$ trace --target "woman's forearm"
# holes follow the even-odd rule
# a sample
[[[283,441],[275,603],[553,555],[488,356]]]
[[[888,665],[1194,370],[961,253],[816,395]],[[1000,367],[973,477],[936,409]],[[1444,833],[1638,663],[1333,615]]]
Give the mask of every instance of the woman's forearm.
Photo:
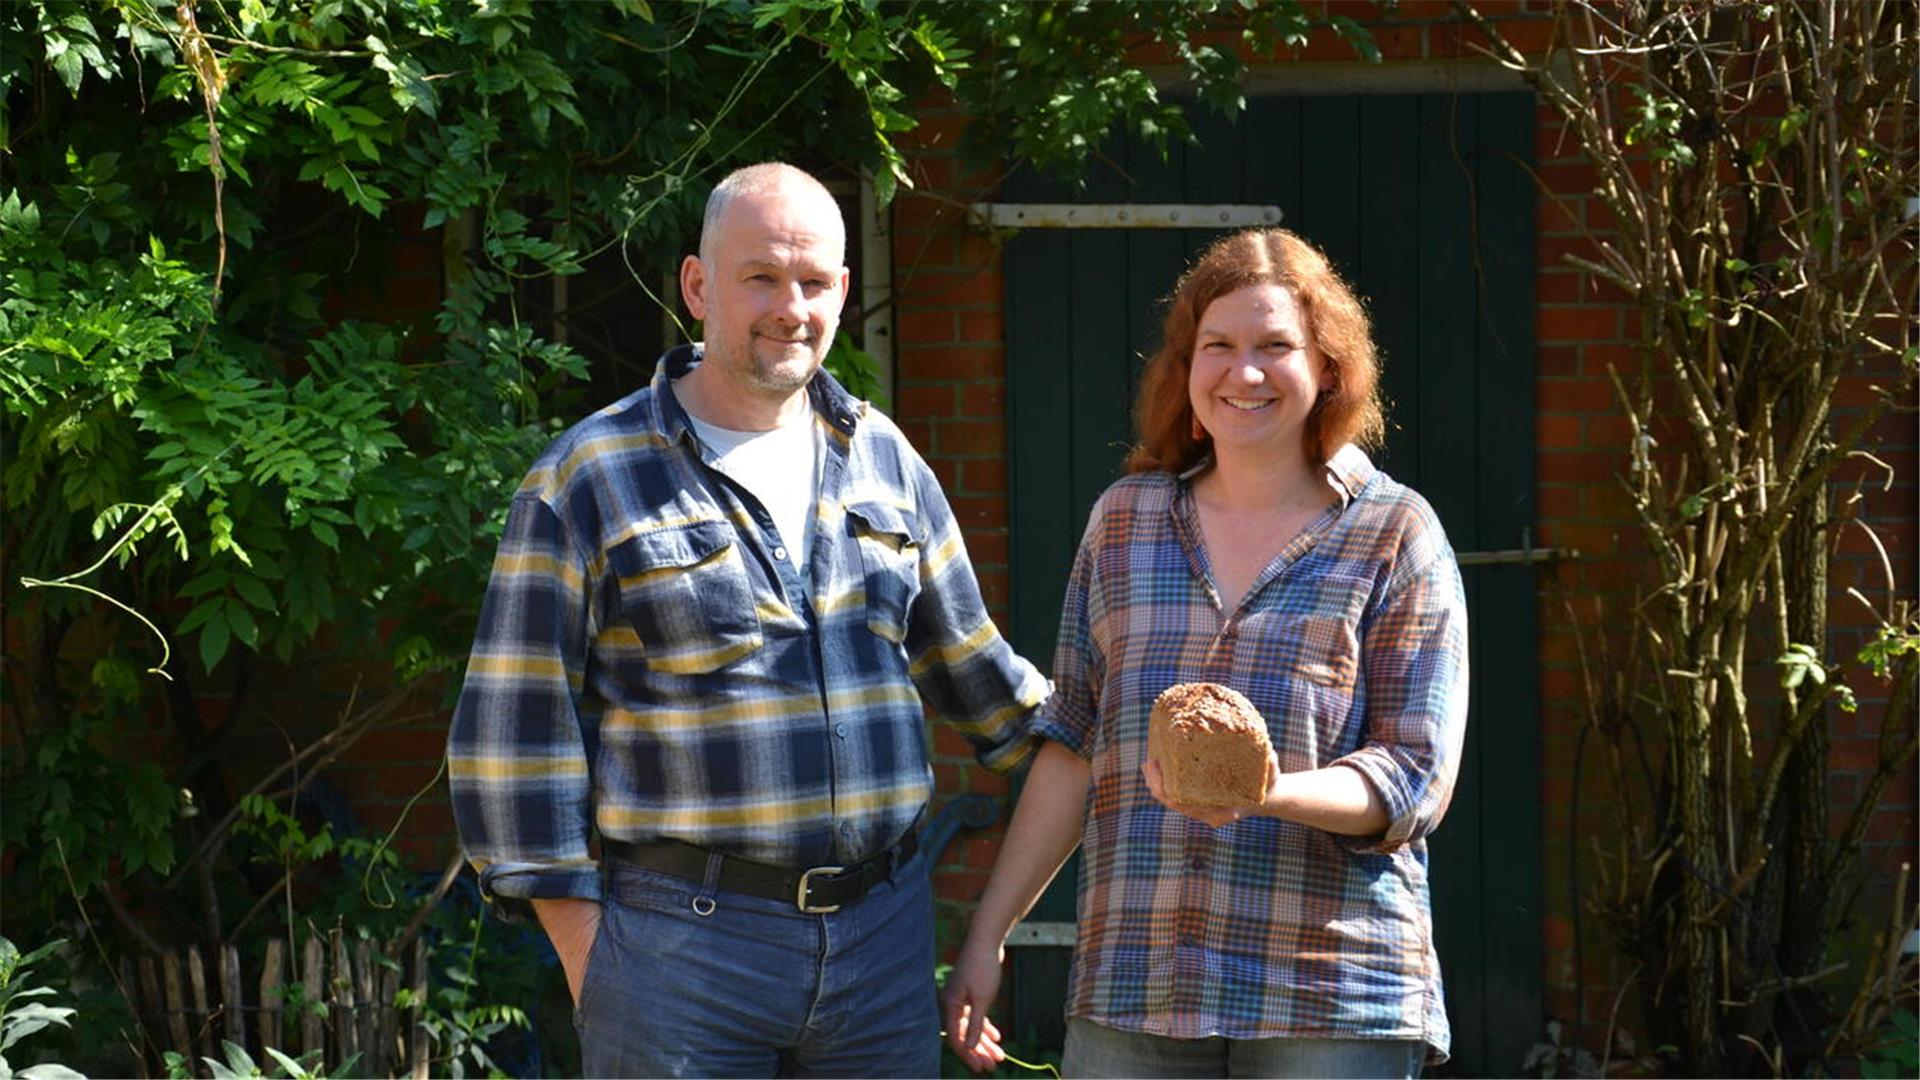
[[[971,920],[968,939],[998,948],[1014,925],[1026,915],[1080,841],[1084,827],[1086,794],[1090,778],[1090,766],[1084,759],[1056,742],[1044,742],[1030,771],[986,889]]]
[[[1387,807],[1371,783],[1359,770],[1341,764],[1320,769],[1280,774],[1269,790],[1265,805],[1258,812],[1341,835],[1370,836],[1385,831],[1391,822]]]

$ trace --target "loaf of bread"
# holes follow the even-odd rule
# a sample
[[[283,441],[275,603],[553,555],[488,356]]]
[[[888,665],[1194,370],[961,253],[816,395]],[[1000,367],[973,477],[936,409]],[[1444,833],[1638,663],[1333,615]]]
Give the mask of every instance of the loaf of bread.
[[[1157,697],[1149,718],[1147,758],[1159,762],[1164,793],[1170,802],[1206,807],[1249,808],[1263,803],[1270,746],[1265,720],[1241,693],[1216,683],[1187,683],[1171,686]]]

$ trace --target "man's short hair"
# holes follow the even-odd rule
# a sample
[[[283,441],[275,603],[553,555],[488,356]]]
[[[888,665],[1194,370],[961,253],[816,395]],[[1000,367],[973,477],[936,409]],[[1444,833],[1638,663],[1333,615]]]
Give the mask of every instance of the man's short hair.
[[[705,205],[699,247],[699,257],[706,262],[711,262],[711,238],[717,234],[719,223],[728,205],[741,195],[752,193],[756,194],[791,186],[815,194],[836,208],[834,219],[841,231],[844,252],[845,225],[837,211],[837,201],[819,180],[803,170],[783,162],[764,162],[742,167],[731,172],[714,187]]]

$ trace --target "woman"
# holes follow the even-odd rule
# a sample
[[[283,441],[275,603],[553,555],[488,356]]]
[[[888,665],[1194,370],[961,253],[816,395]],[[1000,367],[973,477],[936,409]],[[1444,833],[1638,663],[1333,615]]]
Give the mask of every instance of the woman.
[[[1432,937],[1424,839],[1444,814],[1457,770],[1466,714],[1466,627],[1462,587],[1452,552],[1427,502],[1375,469],[1357,445],[1376,443],[1382,431],[1374,347],[1363,308],[1321,253],[1290,232],[1271,228],[1232,235],[1210,247],[1178,282],[1135,409],[1143,440],[1093,510],[1068,585],[1054,669],[1056,690],[1034,729],[1044,740],[946,991],[946,1030],[962,1061],[983,1070],[1005,1057],[985,1010],[997,994],[1005,937],[1081,842],[1078,938],[1068,996],[1065,1072],[1078,1076],[1418,1076],[1424,1061],[1444,1061],[1450,1041]],[[1149,710],[1162,689],[1195,680],[1223,683],[1243,693],[1267,719],[1272,745],[1264,803],[1248,812],[1171,805],[1145,755]]]

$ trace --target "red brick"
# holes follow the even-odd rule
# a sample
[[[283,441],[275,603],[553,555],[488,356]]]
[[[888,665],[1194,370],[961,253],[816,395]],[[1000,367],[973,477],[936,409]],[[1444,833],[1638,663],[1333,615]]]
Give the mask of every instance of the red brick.
[[[945,757],[970,759],[974,752],[972,745],[956,730],[944,724],[937,724],[934,728],[933,750],[936,756]]]
[[[1570,306],[1541,306],[1536,313],[1537,336],[1543,341],[1557,341],[1579,343],[1616,339],[1621,336],[1621,312],[1612,307]]]
[[[1614,481],[1625,463],[1619,454],[1574,452],[1549,452],[1538,455],[1538,472],[1541,483],[1595,484]]]
[[[962,487],[971,494],[1003,493],[1007,491],[1008,477],[1008,467],[1005,458],[992,458],[966,461],[961,468]]]
[[[954,386],[939,384],[915,384],[902,386],[898,389],[893,414],[896,419],[909,417],[930,419],[954,414],[957,396]]]
[[[974,454],[983,455],[1004,453],[1005,447],[1005,426],[1001,420],[969,420],[947,419],[937,426],[937,451],[942,455]]]
[[[899,313],[897,321],[898,340],[904,344],[943,343],[955,340],[956,321],[952,311],[944,308],[929,310],[904,310]]]
[[[891,226],[897,233],[910,233],[934,231],[955,227],[961,222],[960,211],[948,201],[917,193],[902,193],[893,203]],[[901,283],[903,288],[913,279],[909,278]]]
[[[924,191],[937,191],[952,187],[956,168],[954,158],[950,153],[921,151],[909,154],[909,175],[913,178],[915,188]]]
[[[1584,195],[1594,191],[1596,186],[1596,174],[1590,162],[1579,156],[1579,146],[1570,140],[1568,148],[1569,159],[1561,161],[1545,161],[1536,166],[1535,171],[1541,185],[1548,191],[1563,195]]]
[[[1883,809],[1873,814],[1868,826],[1866,837],[1869,841],[1891,842],[1908,840],[1915,835],[1916,819],[1912,812]]]
[[[899,422],[898,426],[911,445],[925,457],[931,452],[933,442],[931,425],[927,421],[919,420],[907,420]]]
[[[990,871],[994,866],[1000,846],[996,837],[968,836],[964,841],[964,864],[969,868]]]
[[[959,463],[949,458],[938,456],[927,457],[929,465],[944,492],[955,490],[959,484]]]
[[[1004,498],[975,496],[959,496],[950,500],[956,518],[964,528],[978,527],[1005,528],[1006,505]]]
[[[1536,201],[1535,209],[1536,229],[1538,234],[1543,235],[1569,233],[1578,234],[1582,228],[1584,204],[1588,201],[1585,197],[1573,196],[1556,198],[1543,193]]]
[[[970,384],[961,387],[959,415],[978,417],[1004,417],[1006,412],[1005,383],[997,380]]]
[[[988,345],[959,345],[937,348],[919,348],[903,349],[900,355],[901,369],[917,378],[965,380],[999,378],[1004,376],[1004,353],[1000,347]]]
[[[1544,519],[1581,517],[1584,512],[1585,488],[1577,486],[1542,484],[1536,493],[1538,516]]]
[[[965,116],[957,113],[945,114],[922,112],[916,114],[917,126],[896,136],[900,147],[916,149],[940,147],[950,147],[956,144],[969,123]]]
[[[1633,378],[1640,370],[1640,361],[1637,348],[1629,345],[1605,343],[1583,344],[1581,370],[1583,374],[1605,377],[1610,367],[1624,378]]]
[[[1580,358],[1580,348],[1572,345],[1558,345],[1542,344],[1536,348],[1537,374],[1545,376],[1567,376],[1581,373]]]
[[[933,768],[936,793],[951,795],[962,791],[962,781],[960,765],[946,762],[934,762]]]
[[[1536,278],[1536,300],[1544,304],[1574,304],[1586,300],[1584,285],[1585,274],[1568,270],[1542,271]]]
[[[1535,156],[1538,160],[1547,161],[1571,157],[1578,153],[1578,138],[1558,119],[1557,114],[1549,113],[1550,119],[1544,118],[1536,123],[1535,138]]]
[[[934,876],[933,882],[936,895],[942,898],[958,901],[968,905],[976,904],[984,891],[990,876],[984,872],[942,871]]]
[[[959,312],[959,340],[969,342],[988,342],[999,343],[1004,339],[1005,327],[1001,311],[997,307],[989,310]]]
[[[1557,270],[1577,270],[1577,265],[1566,260],[1569,255],[1590,261],[1599,261],[1601,257],[1592,239],[1579,231],[1564,230],[1556,233],[1539,235],[1536,239],[1535,248],[1538,265],[1542,271]]]
[[[895,283],[903,295],[912,297],[916,306],[980,304],[997,305],[1004,300],[1004,279],[996,269],[988,269],[975,273],[924,271],[914,273]]]
[[[1427,45],[1425,27],[1395,23],[1377,23],[1368,27],[1384,61],[1417,60],[1425,56]]]
[[[1579,672],[1573,667],[1544,668],[1541,672],[1540,691],[1543,700],[1552,701],[1584,701],[1584,689]]]
[[[1617,413],[1590,416],[1586,422],[1587,446],[1598,449],[1614,449],[1628,446],[1632,437],[1632,425],[1626,415]]]
[[[1563,378],[1539,379],[1536,389],[1537,402],[1542,412],[1557,411],[1594,413],[1610,411],[1618,406],[1613,383],[1605,378]]]
[[[1536,437],[1541,448],[1570,449],[1582,446],[1585,441],[1581,416],[1566,414],[1540,414],[1536,421]]]

